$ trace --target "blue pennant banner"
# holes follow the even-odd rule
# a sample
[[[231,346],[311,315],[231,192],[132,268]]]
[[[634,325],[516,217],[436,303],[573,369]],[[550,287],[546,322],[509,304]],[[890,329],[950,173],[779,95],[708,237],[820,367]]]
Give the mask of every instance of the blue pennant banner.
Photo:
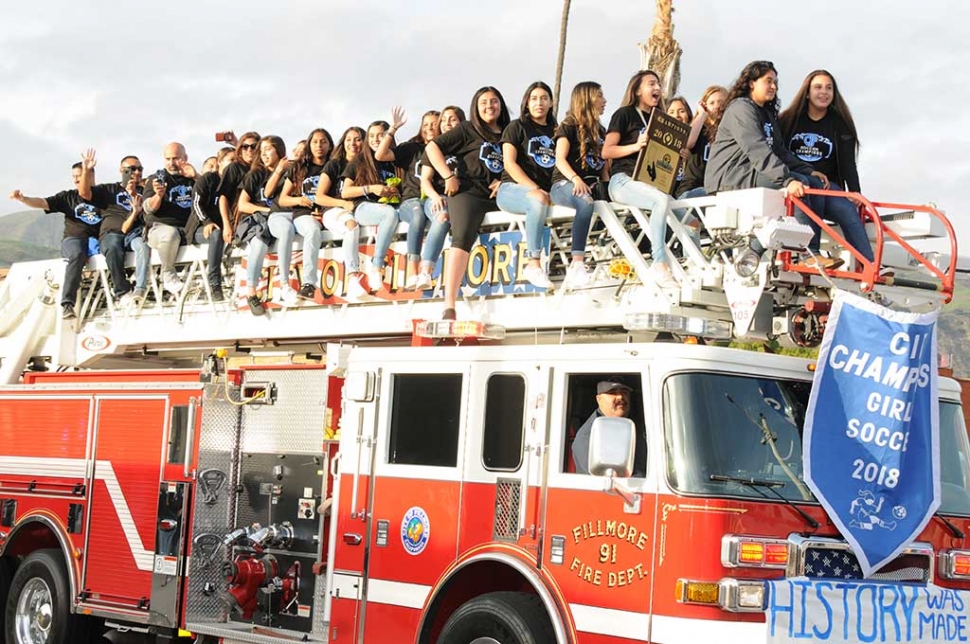
[[[830,314],[820,352],[804,427],[804,470],[808,484],[854,551],[866,577],[893,559],[920,534],[940,504],[940,479],[936,313],[918,314],[893,311],[856,296],[839,291]]]

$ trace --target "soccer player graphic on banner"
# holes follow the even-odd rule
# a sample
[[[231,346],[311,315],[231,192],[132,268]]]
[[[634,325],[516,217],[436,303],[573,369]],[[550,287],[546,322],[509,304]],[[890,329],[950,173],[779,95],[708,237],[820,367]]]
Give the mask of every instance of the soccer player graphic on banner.
[[[805,480],[855,552],[866,578],[894,558],[920,534],[940,504],[941,495],[938,412],[936,312],[917,314],[890,310],[865,299],[840,291],[836,297],[822,342],[804,427]]]

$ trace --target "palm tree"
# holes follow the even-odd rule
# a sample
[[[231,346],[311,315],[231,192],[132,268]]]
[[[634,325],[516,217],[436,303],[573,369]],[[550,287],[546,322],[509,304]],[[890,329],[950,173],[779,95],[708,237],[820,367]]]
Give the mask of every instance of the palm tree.
[[[558,115],[558,107],[560,98],[562,75],[566,42],[568,22],[571,0],[564,0],[563,6],[557,64],[554,91],[554,99],[553,114]]]

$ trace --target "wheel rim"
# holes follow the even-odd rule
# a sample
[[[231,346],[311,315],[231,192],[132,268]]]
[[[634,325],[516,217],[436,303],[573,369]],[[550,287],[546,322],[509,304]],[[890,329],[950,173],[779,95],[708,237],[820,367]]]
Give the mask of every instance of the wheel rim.
[[[478,637],[469,644],[502,644],[499,641],[491,637]]]
[[[15,632],[18,644],[46,644],[49,636],[53,620],[53,609],[51,592],[46,582],[40,578],[33,578],[27,582],[20,594],[17,605],[15,617]]]

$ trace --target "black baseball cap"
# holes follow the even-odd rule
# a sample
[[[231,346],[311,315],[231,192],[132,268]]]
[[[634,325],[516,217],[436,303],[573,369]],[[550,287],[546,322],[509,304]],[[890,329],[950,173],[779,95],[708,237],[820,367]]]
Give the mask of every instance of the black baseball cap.
[[[632,387],[617,379],[600,381],[597,385],[597,395],[605,393],[609,393],[618,390],[624,390],[629,393],[633,391]]]

